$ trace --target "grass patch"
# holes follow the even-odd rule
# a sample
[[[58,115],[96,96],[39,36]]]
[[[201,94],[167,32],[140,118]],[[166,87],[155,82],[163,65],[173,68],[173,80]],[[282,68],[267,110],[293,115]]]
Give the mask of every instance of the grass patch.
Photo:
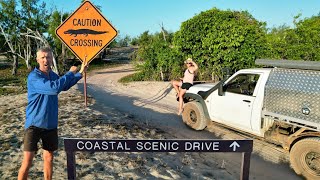
[[[0,95],[19,94],[26,92],[26,80],[29,73],[28,69],[25,66],[21,65],[18,67],[16,75],[12,75],[12,66],[4,65],[0,65]]]
[[[25,90],[21,91],[21,89],[19,88],[6,88],[0,87],[0,95],[10,95],[19,94],[25,92],[27,91]]]
[[[139,72],[125,76],[118,80],[120,81],[117,82],[123,83],[127,83],[135,81],[144,81],[144,74],[140,72]]]
[[[124,63],[122,62],[111,61],[113,62],[105,61],[103,61],[99,59],[97,60],[92,61],[89,65],[88,72],[95,70],[103,69],[107,68],[111,68],[120,66]],[[81,66],[80,64],[80,66],[79,69]]]
[[[124,64],[124,62],[118,61],[105,61],[98,58],[93,60],[89,63],[89,65],[88,72],[101,69],[117,67]],[[74,60],[70,60],[66,65],[69,69],[72,66],[77,66],[79,70],[81,67],[81,61],[76,59],[72,59]],[[68,68],[67,70],[69,70]]]

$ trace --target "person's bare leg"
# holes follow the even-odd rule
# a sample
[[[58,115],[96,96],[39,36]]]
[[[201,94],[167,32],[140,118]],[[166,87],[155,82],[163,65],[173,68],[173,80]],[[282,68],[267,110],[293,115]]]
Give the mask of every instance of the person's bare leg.
[[[50,180],[52,179],[53,169],[53,151],[51,151],[43,150],[43,154],[44,166],[44,179],[46,180]]]
[[[32,165],[32,162],[35,152],[28,151],[24,151],[23,154],[23,159],[22,164],[19,170],[18,175],[18,180],[26,180],[28,177],[29,170]]]
[[[179,88],[181,85],[181,81],[172,80],[171,83],[177,94],[179,94]]]
[[[178,115],[181,115],[183,111],[183,97],[186,92],[186,89],[181,89],[179,93],[179,106]]]

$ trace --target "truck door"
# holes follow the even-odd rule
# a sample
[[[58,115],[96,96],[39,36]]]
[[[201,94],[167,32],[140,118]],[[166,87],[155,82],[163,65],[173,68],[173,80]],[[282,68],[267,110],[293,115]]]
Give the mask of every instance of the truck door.
[[[215,112],[211,113],[222,122],[221,123],[227,124],[245,130],[252,130],[251,123],[251,117],[253,105],[255,100],[255,96],[254,92],[257,82],[259,78],[259,74],[239,74],[233,78],[229,81],[223,86],[224,96],[218,96],[217,94],[211,99],[213,105],[210,110]]]

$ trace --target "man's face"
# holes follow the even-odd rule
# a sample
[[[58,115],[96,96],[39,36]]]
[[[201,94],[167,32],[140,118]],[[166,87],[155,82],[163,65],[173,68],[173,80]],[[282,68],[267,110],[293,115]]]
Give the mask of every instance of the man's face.
[[[37,61],[39,65],[39,70],[45,73],[48,73],[51,69],[52,61],[52,57],[50,52],[43,52],[39,51],[41,52],[37,52]]]

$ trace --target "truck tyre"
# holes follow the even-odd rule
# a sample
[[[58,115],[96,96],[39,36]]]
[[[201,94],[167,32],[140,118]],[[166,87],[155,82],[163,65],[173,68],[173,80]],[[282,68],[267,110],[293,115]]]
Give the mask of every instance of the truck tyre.
[[[199,102],[192,101],[185,104],[184,109],[182,115],[183,122],[189,126],[190,127],[196,130],[203,130],[207,125],[207,120],[204,113],[203,108]]]
[[[320,138],[315,137],[313,138],[306,138],[301,140],[296,143],[295,143],[290,152],[290,159],[291,165],[295,172],[300,175],[304,176],[307,179],[320,179]]]

